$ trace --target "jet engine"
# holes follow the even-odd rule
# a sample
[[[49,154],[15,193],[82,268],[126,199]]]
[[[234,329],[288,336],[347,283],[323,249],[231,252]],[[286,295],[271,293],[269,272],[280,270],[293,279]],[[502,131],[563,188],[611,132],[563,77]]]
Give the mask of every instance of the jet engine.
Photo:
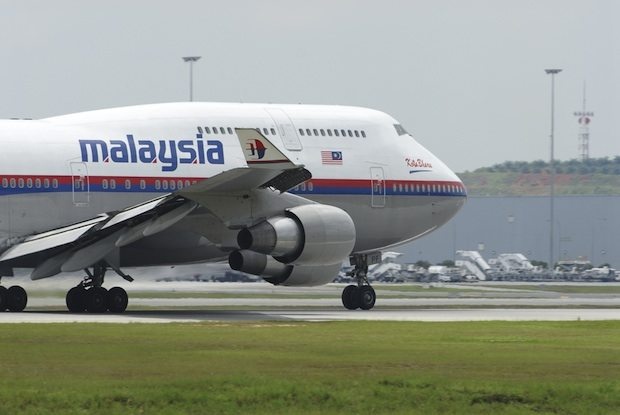
[[[341,267],[342,263],[340,262],[328,265],[290,265],[284,264],[267,255],[247,250],[238,250],[231,253],[229,257],[229,264],[232,269],[263,277],[265,281],[275,285],[296,286],[311,286],[322,285],[331,282],[338,273]]]
[[[286,210],[283,216],[275,216],[239,232],[237,239],[239,247],[272,256],[279,261],[286,264],[293,263],[297,265],[314,265],[331,264],[345,260],[352,251],[355,241],[355,227],[352,219],[346,212],[339,208],[333,206],[318,204],[311,204],[294,207]]]
[[[229,263],[232,269],[261,276],[267,281],[274,284],[302,286],[321,285],[332,281],[351,252],[355,243],[355,226],[350,216],[343,210],[333,206],[318,204],[310,204],[287,209],[284,214],[269,218],[253,226],[240,231],[237,238],[240,249],[231,253],[229,257]]]

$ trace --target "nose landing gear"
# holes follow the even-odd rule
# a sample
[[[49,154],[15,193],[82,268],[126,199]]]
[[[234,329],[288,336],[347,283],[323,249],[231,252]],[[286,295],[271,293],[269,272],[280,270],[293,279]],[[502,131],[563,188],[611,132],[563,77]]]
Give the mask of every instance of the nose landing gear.
[[[368,264],[368,254],[356,254],[351,257],[351,262],[354,267],[354,269],[348,274],[357,280],[357,285],[348,285],[343,291],[341,296],[344,307],[350,310],[354,310],[359,308],[363,310],[369,310],[374,307],[376,300],[376,295],[375,291],[369,283],[367,278]]]

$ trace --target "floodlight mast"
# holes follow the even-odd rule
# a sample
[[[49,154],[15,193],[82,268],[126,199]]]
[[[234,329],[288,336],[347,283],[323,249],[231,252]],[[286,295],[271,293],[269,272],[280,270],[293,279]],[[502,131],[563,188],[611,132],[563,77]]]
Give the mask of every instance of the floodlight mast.
[[[554,264],[554,207],[555,191],[554,187],[555,181],[554,146],[554,105],[555,83],[555,75],[561,72],[563,69],[545,69],[546,74],[551,75],[551,120],[550,143],[550,217],[549,254],[549,270],[553,270]]]
[[[193,100],[193,66],[194,62],[197,62],[200,58],[201,60],[201,56],[187,56],[189,57],[184,57],[182,58],[184,62],[189,62],[189,101],[192,102]]]

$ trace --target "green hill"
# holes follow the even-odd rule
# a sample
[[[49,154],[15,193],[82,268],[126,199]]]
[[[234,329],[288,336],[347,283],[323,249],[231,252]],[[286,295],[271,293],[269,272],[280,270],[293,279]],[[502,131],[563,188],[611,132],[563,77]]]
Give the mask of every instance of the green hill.
[[[549,194],[550,170],[548,162],[540,161],[530,162],[507,162],[488,167],[478,169],[473,172],[460,173],[459,176],[466,186],[470,196],[510,196],[543,195]],[[557,195],[620,195],[620,155],[613,158],[607,158],[591,159],[584,161],[573,160],[556,162],[555,191]]]

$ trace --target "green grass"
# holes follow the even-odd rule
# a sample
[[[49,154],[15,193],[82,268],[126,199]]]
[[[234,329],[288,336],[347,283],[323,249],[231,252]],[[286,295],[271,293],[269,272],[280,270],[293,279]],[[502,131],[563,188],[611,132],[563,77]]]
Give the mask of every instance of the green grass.
[[[550,322],[400,323],[383,322],[267,323],[220,323],[155,325],[51,324],[0,325],[0,414],[159,414],[250,413],[273,414],[306,413],[354,413],[427,414],[439,413],[510,414],[601,414],[620,413],[620,322]]]

